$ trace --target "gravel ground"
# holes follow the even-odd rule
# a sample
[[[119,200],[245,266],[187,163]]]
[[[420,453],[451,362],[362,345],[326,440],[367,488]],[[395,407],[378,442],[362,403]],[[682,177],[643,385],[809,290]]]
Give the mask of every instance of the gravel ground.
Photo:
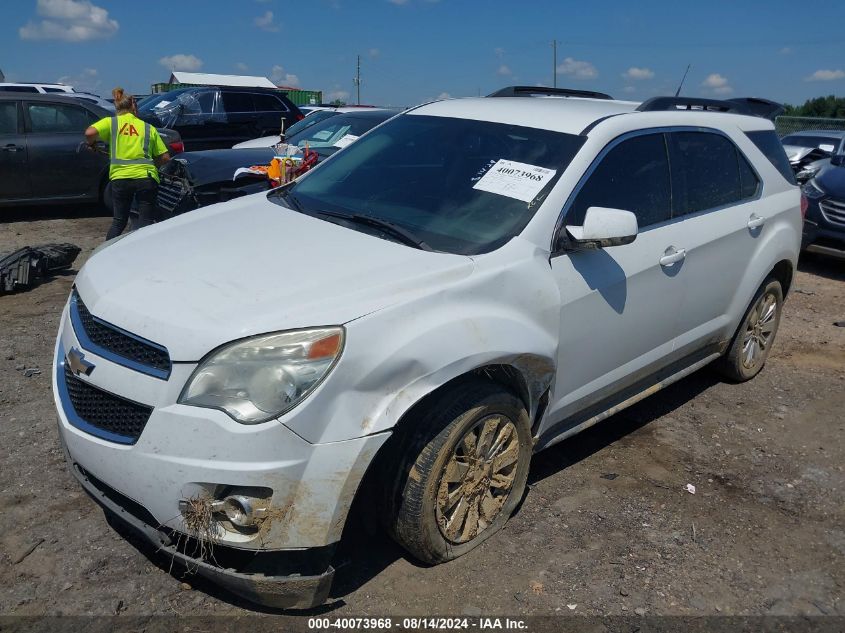
[[[845,402],[845,329],[832,324],[845,320],[845,262],[810,257],[802,261],[769,365],[754,381],[739,385],[723,383],[707,368],[580,435],[535,456],[525,502],[501,533],[458,561],[431,568],[418,565],[383,535],[353,531],[345,542],[330,603],[322,611],[333,616],[426,614],[591,615],[845,615],[845,484],[843,435]],[[0,298],[0,503],[0,613],[24,615],[105,614],[247,614],[258,609],[197,579],[181,577],[147,549],[117,533],[69,475],[59,448],[49,378],[53,343],[60,312],[74,278],[72,270],[28,292]],[[102,239],[110,219],[64,209],[0,223],[0,250],[49,241],[71,241],[82,247],[76,270]],[[26,378],[26,369],[42,370]]]

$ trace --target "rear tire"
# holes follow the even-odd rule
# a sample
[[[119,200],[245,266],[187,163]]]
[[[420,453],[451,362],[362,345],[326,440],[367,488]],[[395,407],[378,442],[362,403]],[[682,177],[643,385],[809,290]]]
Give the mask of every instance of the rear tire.
[[[737,382],[743,382],[751,379],[761,371],[772,348],[779,325],[783,303],[783,291],[780,282],[774,279],[768,279],[756,293],[747,310],[729,348],[717,365],[717,369],[726,377]]]
[[[500,386],[480,380],[456,384],[445,390],[414,416],[397,446],[398,459],[388,476],[395,485],[388,496],[387,515],[388,529],[394,539],[416,558],[425,563],[436,564],[456,558],[471,550],[502,528],[520,501],[525,489],[533,446],[529,417],[521,400]]]

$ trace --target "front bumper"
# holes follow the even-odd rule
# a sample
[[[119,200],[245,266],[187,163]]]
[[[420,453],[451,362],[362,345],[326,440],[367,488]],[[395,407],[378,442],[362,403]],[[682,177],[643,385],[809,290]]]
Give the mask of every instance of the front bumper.
[[[348,511],[367,468],[389,432],[329,443],[310,443],[277,420],[254,425],[239,424],[220,411],[176,404],[179,393],[195,365],[175,362],[167,378],[146,375],[97,352],[76,333],[66,308],[56,345],[56,366],[52,376],[60,438],[73,472],[86,491],[114,515],[126,522],[166,555],[248,599],[271,606],[305,608],[324,600],[331,583],[330,558],[319,558],[334,549],[342,533]],[[201,535],[188,527],[183,502],[222,499],[234,489],[261,490],[261,498],[267,500],[267,516],[254,531],[245,531],[223,521],[214,521],[213,557],[202,556]],[[128,399],[145,406],[151,412],[140,433],[129,443],[121,443],[81,419],[68,384],[71,379],[109,399]],[[64,366],[72,349],[83,350],[85,363],[94,367],[69,378]],[[186,550],[184,544],[192,542],[201,547]]]
[[[314,574],[293,571],[286,575],[269,575],[262,573],[245,573],[232,568],[224,568],[210,563],[200,556],[192,556],[179,547],[178,535],[175,539],[173,532],[157,528],[146,521],[143,511],[139,512],[136,505],[108,486],[91,475],[73,460],[62,441],[65,456],[72,473],[86,492],[108,513],[130,528],[159,552],[181,565],[190,573],[195,573],[254,603],[275,608],[307,609],[322,605],[328,597],[335,571],[329,563],[334,547],[297,550],[289,553],[293,565],[300,564],[302,569],[309,571],[325,565],[325,571]],[[248,565],[256,566],[256,557],[261,557],[260,553],[244,557]],[[274,564],[278,565],[280,561],[279,552],[274,552]],[[215,560],[221,554],[217,551],[214,555]]]
[[[832,221],[820,209],[821,200],[813,199],[809,201],[806,218],[803,225],[802,250],[841,257],[845,257],[845,224]]]

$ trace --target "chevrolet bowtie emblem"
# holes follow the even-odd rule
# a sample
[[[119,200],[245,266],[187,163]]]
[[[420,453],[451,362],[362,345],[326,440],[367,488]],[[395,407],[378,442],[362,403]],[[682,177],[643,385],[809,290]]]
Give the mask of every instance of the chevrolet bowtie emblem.
[[[67,363],[72,372],[77,376],[81,374],[88,376],[91,374],[95,367],[93,363],[85,360],[84,355],[81,351],[74,347],[72,347],[67,355]]]

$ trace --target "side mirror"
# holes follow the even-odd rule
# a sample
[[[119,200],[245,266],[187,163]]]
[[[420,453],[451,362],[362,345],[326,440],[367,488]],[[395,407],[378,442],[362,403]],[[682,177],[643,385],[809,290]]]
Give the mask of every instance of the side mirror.
[[[831,157],[830,161],[831,165],[838,166],[842,166],[845,162],[845,154],[836,154]]]
[[[569,246],[575,250],[604,248],[629,244],[635,240],[638,232],[638,225],[636,217],[633,212],[617,209],[598,207],[589,207],[586,212],[583,226],[566,226],[565,229],[569,239]]]

